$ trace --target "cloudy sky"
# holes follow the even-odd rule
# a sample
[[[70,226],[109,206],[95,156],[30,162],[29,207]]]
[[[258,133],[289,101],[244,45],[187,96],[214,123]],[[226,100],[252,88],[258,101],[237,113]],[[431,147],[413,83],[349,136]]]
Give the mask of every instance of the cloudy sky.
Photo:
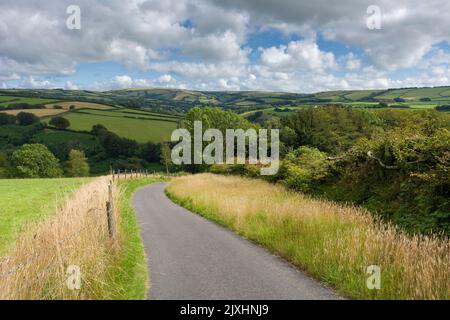
[[[39,0],[0,0],[0,88],[56,88],[102,90],[132,87],[168,87],[207,90],[264,90],[294,92],[311,92],[327,90],[450,85],[450,1],[442,0],[377,0],[306,1],[300,0],[98,0]],[[68,29],[67,24],[69,5],[77,5],[81,10],[81,29]],[[367,9],[371,5],[377,5],[381,12],[381,29],[376,29],[377,13]]]

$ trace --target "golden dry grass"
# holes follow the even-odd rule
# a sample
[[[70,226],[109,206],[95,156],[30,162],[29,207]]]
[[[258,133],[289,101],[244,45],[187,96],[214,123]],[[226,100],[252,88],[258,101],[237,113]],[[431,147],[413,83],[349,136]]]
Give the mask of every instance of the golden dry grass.
[[[63,101],[65,102],[60,102],[49,104],[46,105],[46,107],[51,109],[55,106],[61,106],[66,111],[70,109],[70,106],[74,105],[76,110],[77,109],[88,108],[93,109],[106,110],[113,109],[113,107],[106,105],[95,103],[86,102],[74,101]]]
[[[316,277],[332,285],[340,292],[350,297],[368,299],[450,299],[450,239],[443,240],[436,237],[408,236],[390,225],[380,222],[363,209],[310,198],[301,194],[288,191],[284,187],[257,180],[208,174],[175,178],[167,189],[167,193],[179,203],[217,222],[227,226],[270,249]],[[366,268],[372,264],[381,267],[381,290],[368,290],[366,283],[367,279]]]
[[[13,251],[7,256],[0,258],[0,299],[92,299],[105,297],[109,286],[107,271],[115,256],[112,242],[108,235],[106,212],[106,207],[109,177],[101,177],[83,186],[60,207],[56,208],[57,212],[53,217],[41,222],[36,226],[32,226],[20,236]],[[68,277],[66,273],[67,268],[72,265],[79,266],[81,273],[81,290],[69,290],[67,284]],[[113,187],[114,199],[119,198],[118,189]],[[119,223],[117,210],[115,210],[115,220]]]

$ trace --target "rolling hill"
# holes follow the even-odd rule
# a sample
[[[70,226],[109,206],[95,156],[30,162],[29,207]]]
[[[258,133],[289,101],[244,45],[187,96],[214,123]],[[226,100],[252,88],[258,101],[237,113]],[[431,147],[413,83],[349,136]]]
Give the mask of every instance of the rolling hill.
[[[15,101],[24,102],[23,99],[39,103],[43,102],[56,104],[71,101],[98,103],[109,106],[118,106],[145,109],[161,113],[183,113],[195,106],[215,106],[240,112],[244,112],[271,107],[284,106],[314,105],[338,103],[360,106],[368,106],[382,102],[394,104],[407,104],[413,107],[433,107],[439,105],[450,104],[450,87],[408,88],[380,90],[356,90],[320,92],[312,94],[248,91],[197,91],[177,89],[164,89],[160,88],[146,89],[126,89],[97,92],[84,90],[40,89],[10,89],[0,90],[0,106],[9,105]]]

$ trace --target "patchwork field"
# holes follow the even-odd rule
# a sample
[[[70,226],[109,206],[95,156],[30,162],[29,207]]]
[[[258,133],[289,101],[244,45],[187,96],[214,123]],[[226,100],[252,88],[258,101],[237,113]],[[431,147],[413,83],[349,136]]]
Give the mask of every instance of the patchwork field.
[[[39,221],[48,216],[55,211],[55,207],[64,200],[64,197],[74,191],[84,183],[90,180],[89,178],[62,178],[60,179],[17,179],[13,180],[5,179],[0,180],[0,255],[11,247],[20,231],[29,223]]]

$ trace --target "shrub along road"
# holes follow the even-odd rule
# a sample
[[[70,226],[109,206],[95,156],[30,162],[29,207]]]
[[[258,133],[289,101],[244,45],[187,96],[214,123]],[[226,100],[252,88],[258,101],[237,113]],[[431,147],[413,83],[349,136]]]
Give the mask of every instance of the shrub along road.
[[[140,189],[134,196],[133,202],[141,228],[145,249],[149,262],[151,287],[148,294],[148,299],[300,299],[340,299],[333,291],[321,285],[279,258],[230,231],[175,204],[164,193],[165,183],[157,183]]]

